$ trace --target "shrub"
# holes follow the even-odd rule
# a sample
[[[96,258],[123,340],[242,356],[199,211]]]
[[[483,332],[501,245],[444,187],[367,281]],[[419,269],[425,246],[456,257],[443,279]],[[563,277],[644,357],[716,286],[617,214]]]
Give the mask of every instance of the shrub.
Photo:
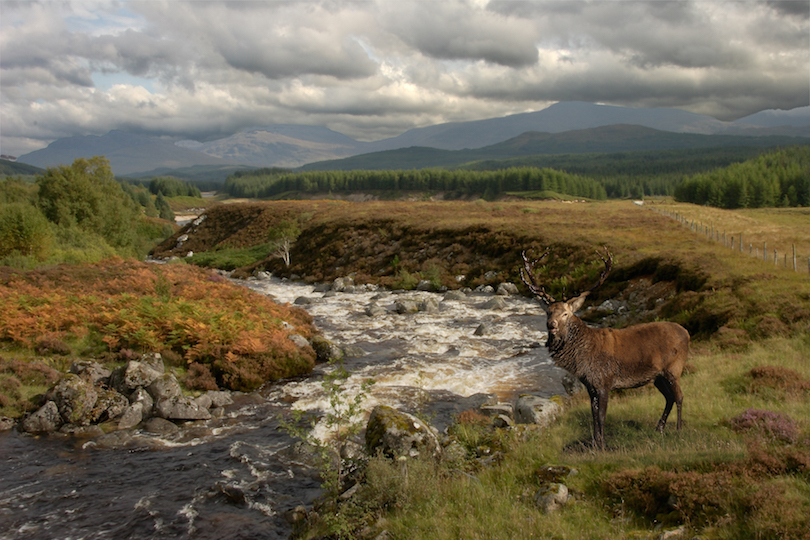
[[[189,389],[194,390],[217,390],[218,386],[214,377],[207,366],[197,363],[192,363],[189,368],[187,373],[183,380],[183,384]]]
[[[773,442],[795,443],[799,434],[799,430],[796,422],[786,415],[775,412],[750,408],[731,420],[731,428],[740,433],[750,433],[756,436],[761,437]]]
[[[48,221],[40,211],[30,204],[21,202],[0,205],[0,259],[17,252],[25,256],[32,256],[42,261],[47,256],[53,241],[53,232]]]

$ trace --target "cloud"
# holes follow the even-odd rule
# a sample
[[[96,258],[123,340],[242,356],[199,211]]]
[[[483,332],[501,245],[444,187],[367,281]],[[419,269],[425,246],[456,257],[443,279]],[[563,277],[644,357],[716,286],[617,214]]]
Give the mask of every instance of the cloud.
[[[472,120],[541,109],[558,100],[580,100],[632,106],[676,107],[732,120],[764,109],[802,107],[810,102],[810,9],[807,2],[622,0],[608,1],[523,1],[324,0],[294,1],[70,0],[63,2],[0,2],[0,137],[3,153],[20,155],[68,135],[102,134],[114,128],[199,140],[224,136],[251,126],[284,123],[323,125],[366,141],[392,136],[414,127],[450,121]]]

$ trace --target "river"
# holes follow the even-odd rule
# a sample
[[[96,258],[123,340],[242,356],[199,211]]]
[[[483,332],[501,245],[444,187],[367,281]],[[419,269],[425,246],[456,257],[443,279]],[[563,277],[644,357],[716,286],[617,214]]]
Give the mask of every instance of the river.
[[[37,437],[10,432],[0,433],[0,540],[35,539],[103,539],[192,538],[196,539],[287,538],[292,528],[283,516],[297,505],[310,505],[320,492],[317,472],[299,461],[292,449],[295,442],[278,424],[293,408],[318,413],[330,405],[320,380],[328,365],[319,365],[310,377],[271,383],[258,392],[237,396],[223,417],[186,424],[175,435],[159,436],[136,430],[116,444],[104,439],[81,439],[65,435]],[[366,290],[331,294],[315,293],[312,286],[270,278],[238,282],[261,294],[269,295],[282,303],[308,298],[301,306],[311,313],[323,335],[349,353],[343,363],[350,374],[342,389],[346,399],[356,394],[364,381],[374,380],[363,404],[366,415],[377,403],[429,413],[439,429],[482,394],[492,394],[502,401],[513,401],[521,392],[547,396],[564,393],[560,380],[563,372],[552,365],[545,348],[545,317],[538,304],[528,298],[474,293],[460,300],[443,300],[442,294],[416,291],[398,293]],[[435,310],[400,315],[393,308],[398,299],[434,305]],[[372,317],[365,313],[371,304],[385,308]],[[318,425],[315,435],[327,438],[327,426]],[[494,307],[487,303],[498,297],[504,301]]]

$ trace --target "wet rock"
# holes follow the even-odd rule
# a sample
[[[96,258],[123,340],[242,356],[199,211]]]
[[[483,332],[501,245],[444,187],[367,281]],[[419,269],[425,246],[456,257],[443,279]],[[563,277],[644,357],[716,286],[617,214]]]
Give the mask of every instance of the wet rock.
[[[360,347],[356,345],[349,345],[343,348],[343,352],[345,357],[354,358],[359,358],[367,355],[366,351]]]
[[[315,303],[320,299],[315,299],[310,297],[300,296],[295,299],[293,303],[296,305],[310,305]]]
[[[70,367],[69,372],[77,375],[91,383],[94,384],[109,378],[112,372],[96,362],[84,360],[75,362]]]
[[[165,365],[163,361],[161,353],[147,353],[142,356],[140,360],[141,363],[160,373],[165,372]]]
[[[441,454],[441,449],[436,432],[421,420],[409,414],[384,405],[379,405],[373,409],[367,425],[366,436],[366,448],[370,455],[380,452],[389,457],[416,457],[422,455],[428,455],[438,458]]]
[[[457,290],[451,290],[444,294],[443,301],[460,301],[465,300],[467,296],[463,291]]]
[[[353,289],[355,284],[353,278],[349,277],[339,277],[334,280],[330,289],[337,292],[347,292],[346,289],[350,287]]]
[[[107,448],[112,449],[125,447],[133,442],[132,435],[127,431],[117,431],[105,434],[97,438],[89,444],[99,448]]]
[[[203,408],[191,398],[184,396],[173,396],[168,398],[157,400],[155,407],[155,413],[158,417],[169,420],[201,420],[210,419],[211,416],[207,408]]]
[[[429,298],[420,302],[419,307],[419,312],[432,313],[437,313],[439,310],[439,306],[438,301],[434,298]]]
[[[534,500],[535,505],[542,511],[547,514],[555,512],[567,504],[569,500],[569,490],[564,484],[556,483],[552,483],[541,487],[535,495]]]
[[[508,296],[515,295],[519,294],[518,288],[515,284],[507,282],[499,284],[496,294],[500,296]]]
[[[209,391],[206,393],[211,399],[212,404],[211,406],[215,408],[221,408],[233,404],[234,402],[230,393],[226,391]]]
[[[59,432],[65,434],[69,434],[79,438],[94,438],[105,434],[103,430],[99,425],[78,426],[71,424],[65,424],[60,427]]]
[[[193,401],[200,407],[207,410],[211,408],[212,404],[212,398],[207,394],[203,394],[193,399],[195,400]]]
[[[489,323],[485,322],[479,325],[474,332],[474,335],[479,336],[484,336],[492,334],[494,329],[493,325]]]
[[[144,431],[159,435],[167,435],[179,431],[179,427],[172,422],[163,418],[155,417],[146,421],[143,426]]]
[[[89,425],[94,419],[93,410],[98,398],[98,392],[92,384],[75,374],[66,374],[52,390],[53,399],[64,422],[77,425]]]
[[[148,385],[147,390],[156,403],[162,400],[169,399],[180,396],[182,392],[181,388],[174,375],[170,373],[164,373],[155,379]]]
[[[127,407],[118,422],[118,429],[129,429],[135,427],[143,421],[144,417],[144,403],[139,401],[131,404]]]
[[[430,281],[426,280],[420,280],[416,286],[416,290],[421,291],[433,291],[434,289],[433,285]]]
[[[342,350],[335,344],[333,342],[322,336],[319,335],[312,338],[311,345],[316,354],[316,361],[322,363],[340,360],[343,356]]]
[[[331,284],[327,283],[321,283],[314,286],[313,292],[322,293],[326,292],[330,290],[331,290]]]
[[[580,381],[569,373],[567,373],[561,378],[561,383],[564,389],[569,396],[571,396],[583,390],[585,388]]]
[[[370,317],[375,317],[386,314],[388,311],[387,309],[374,303],[367,305],[365,311],[366,315]]]
[[[42,407],[24,419],[21,424],[22,431],[30,433],[53,432],[57,430],[64,423],[55,401],[47,401]]]
[[[0,416],[0,432],[11,430],[15,424],[15,420],[9,417],[4,416]]]
[[[497,310],[501,310],[506,309],[507,305],[506,301],[501,297],[495,297],[482,304],[478,306],[480,309]]]
[[[416,301],[410,300],[397,300],[394,305],[396,313],[403,314],[411,314],[419,312],[419,306]]]
[[[479,285],[474,291],[474,292],[484,294],[492,294],[496,291],[495,290],[492,286],[488,285]]]
[[[510,417],[506,415],[500,414],[492,419],[491,425],[496,428],[505,428],[510,427],[514,425],[514,420]]]
[[[549,399],[531,395],[523,395],[518,398],[515,408],[515,422],[521,424],[536,424],[542,427],[550,425],[562,413],[562,407],[557,403]]]
[[[489,417],[496,417],[502,415],[514,420],[514,406],[508,403],[498,403],[496,404],[485,404],[480,407],[480,412]]]

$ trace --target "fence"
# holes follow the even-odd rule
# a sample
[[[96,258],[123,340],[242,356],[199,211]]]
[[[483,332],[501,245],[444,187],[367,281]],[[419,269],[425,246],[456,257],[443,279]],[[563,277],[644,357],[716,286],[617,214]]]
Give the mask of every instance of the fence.
[[[755,246],[751,241],[746,247],[742,232],[736,235],[728,235],[725,230],[716,229],[713,224],[706,225],[696,220],[690,220],[678,212],[657,208],[650,206],[654,211],[671,218],[688,227],[694,232],[722,244],[726,248],[744,253],[747,249],[749,255],[768,263],[772,260],[774,266],[780,266],[781,261],[784,268],[791,268],[795,271],[804,271],[799,269],[804,267],[803,259],[797,256],[795,244],[792,244],[792,253],[784,252],[781,258],[776,248],[770,253],[767,241],[762,241],[762,251],[760,256],[759,243]],[[807,257],[807,270],[810,274],[810,257]]]

